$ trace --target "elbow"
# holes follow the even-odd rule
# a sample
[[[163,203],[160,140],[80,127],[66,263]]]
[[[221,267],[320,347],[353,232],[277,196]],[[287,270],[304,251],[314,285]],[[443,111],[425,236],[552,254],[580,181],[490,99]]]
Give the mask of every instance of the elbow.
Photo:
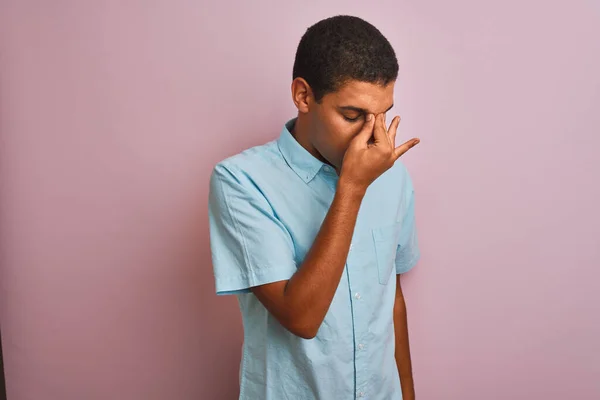
[[[297,336],[301,338],[306,340],[310,340],[316,337],[318,330],[319,329],[304,329],[300,330],[296,330],[295,332],[291,332],[293,333]]]
[[[281,326],[294,335],[303,339],[309,340],[315,338],[317,335],[325,316],[315,312],[315,307],[310,307],[303,301],[301,306],[298,306],[299,301],[290,301],[285,304],[285,306],[280,308],[278,313],[274,314]]]
[[[287,330],[291,331],[290,332],[299,337],[303,339],[308,340],[315,338],[317,334],[318,330],[319,329],[307,328],[292,328]]]
[[[297,336],[303,339],[309,340],[315,338],[321,325],[322,321],[314,321],[310,320],[308,321],[300,319],[293,322],[289,323],[285,326],[288,331]]]

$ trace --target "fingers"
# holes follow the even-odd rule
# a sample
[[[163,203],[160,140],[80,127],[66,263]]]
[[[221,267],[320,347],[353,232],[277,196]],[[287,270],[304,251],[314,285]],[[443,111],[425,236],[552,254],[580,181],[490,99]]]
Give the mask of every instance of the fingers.
[[[397,159],[413,147],[417,145],[420,141],[418,138],[414,138],[410,140],[395,148],[394,153],[395,159]]]
[[[373,131],[375,122],[375,118],[372,114],[368,114],[361,130],[355,138],[362,145],[366,146],[368,142],[373,134]]]
[[[397,129],[401,120],[399,116],[396,116],[393,120],[388,131],[388,133],[392,147],[395,147],[395,144]]]
[[[387,136],[387,132],[384,119],[384,114],[378,114],[375,118],[375,125],[373,130],[373,134],[375,143],[379,145],[387,143],[389,144],[389,139]]]

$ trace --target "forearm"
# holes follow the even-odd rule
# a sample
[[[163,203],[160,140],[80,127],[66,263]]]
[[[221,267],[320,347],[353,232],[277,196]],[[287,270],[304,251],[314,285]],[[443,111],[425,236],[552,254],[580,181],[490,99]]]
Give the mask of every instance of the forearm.
[[[400,294],[397,294],[394,306],[395,351],[395,357],[401,383],[403,396],[405,400],[413,400],[415,395],[409,342],[406,305],[400,289]]]
[[[359,209],[365,191],[358,189],[353,186],[340,181],[333,201],[311,248],[301,266],[287,284],[284,295],[289,313],[299,326],[300,330],[308,332],[308,336],[314,336],[325,316],[333,299],[343,272],[354,230]]]

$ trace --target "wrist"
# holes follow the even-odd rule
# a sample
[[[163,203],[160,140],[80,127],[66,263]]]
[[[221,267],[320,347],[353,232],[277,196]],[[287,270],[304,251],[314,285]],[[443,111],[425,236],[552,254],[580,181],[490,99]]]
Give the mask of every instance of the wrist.
[[[337,192],[342,195],[351,197],[358,200],[362,200],[366,193],[367,187],[356,183],[344,178],[345,177],[341,176],[338,182]]]

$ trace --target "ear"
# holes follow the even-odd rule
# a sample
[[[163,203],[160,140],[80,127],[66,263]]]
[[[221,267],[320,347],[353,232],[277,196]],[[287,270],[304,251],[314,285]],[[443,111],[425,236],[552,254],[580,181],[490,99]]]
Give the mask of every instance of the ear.
[[[308,113],[310,105],[314,98],[312,91],[308,83],[303,78],[297,77],[299,78],[294,79],[291,86],[292,99],[297,108],[300,113]]]

